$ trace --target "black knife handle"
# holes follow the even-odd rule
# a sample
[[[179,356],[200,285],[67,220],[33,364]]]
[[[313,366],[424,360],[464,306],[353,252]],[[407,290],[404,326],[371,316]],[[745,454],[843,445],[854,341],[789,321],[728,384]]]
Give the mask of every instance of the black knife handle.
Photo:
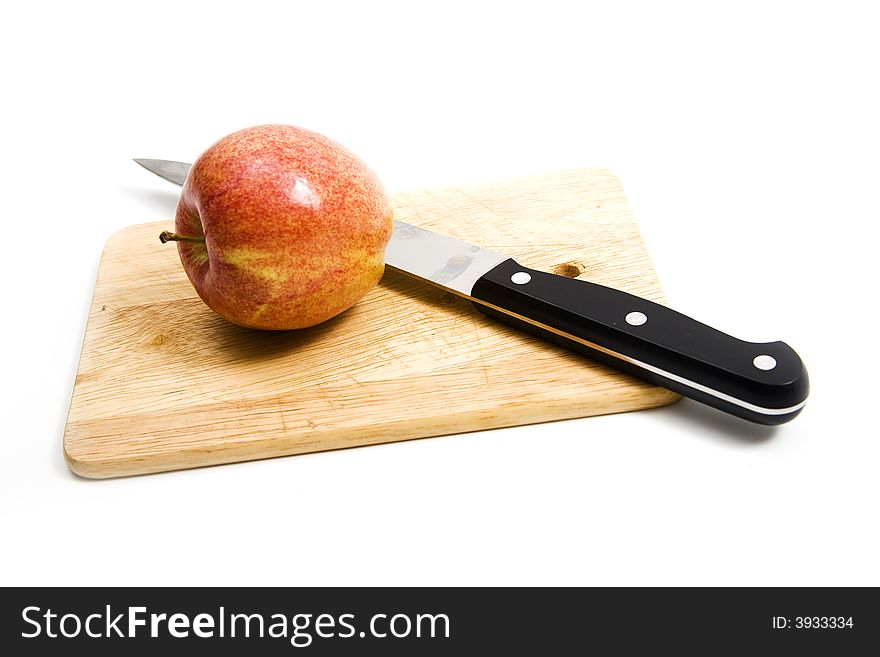
[[[782,424],[794,418],[805,404],[809,387],[806,369],[797,353],[784,342],[759,344],[740,340],[694,320],[667,307],[609,287],[529,269],[508,258],[476,281],[471,292],[477,309],[492,317],[571,349],[643,379],[747,420],[768,425]]]

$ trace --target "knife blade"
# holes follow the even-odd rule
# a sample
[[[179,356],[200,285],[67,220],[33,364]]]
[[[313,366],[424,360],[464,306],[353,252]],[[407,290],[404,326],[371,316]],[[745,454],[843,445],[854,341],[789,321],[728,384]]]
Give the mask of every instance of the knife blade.
[[[502,254],[395,219],[392,236],[385,253],[385,265],[472,300],[475,308],[488,316],[730,414],[759,424],[776,425],[792,420],[805,406],[809,390],[808,374],[798,354],[784,342],[754,343],[740,340],[657,303],[606,286],[531,269]],[[136,163],[173,184],[184,185],[191,164],[166,160],[136,159]]]

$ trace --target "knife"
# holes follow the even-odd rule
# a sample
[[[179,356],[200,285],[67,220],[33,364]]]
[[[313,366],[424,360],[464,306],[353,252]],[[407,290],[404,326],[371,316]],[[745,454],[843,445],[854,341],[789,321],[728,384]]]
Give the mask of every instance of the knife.
[[[478,311],[525,331],[730,414],[763,425],[778,425],[791,420],[804,408],[809,390],[808,374],[798,354],[784,342],[754,343],[743,341],[712,328],[660,304],[605,286],[530,269],[505,255],[395,219],[392,237],[385,251],[386,265],[471,300]],[[171,183],[183,186],[191,164],[155,159],[135,159],[138,164]]]

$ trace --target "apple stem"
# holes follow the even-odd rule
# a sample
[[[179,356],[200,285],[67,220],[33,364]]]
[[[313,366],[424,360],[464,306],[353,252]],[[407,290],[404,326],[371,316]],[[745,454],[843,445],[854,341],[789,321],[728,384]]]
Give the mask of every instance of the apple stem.
[[[197,237],[181,235],[167,231],[163,231],[159,236],[160,242],[164,244],[169,241],[179,241],[201,243],[205,243],[205,236]]]

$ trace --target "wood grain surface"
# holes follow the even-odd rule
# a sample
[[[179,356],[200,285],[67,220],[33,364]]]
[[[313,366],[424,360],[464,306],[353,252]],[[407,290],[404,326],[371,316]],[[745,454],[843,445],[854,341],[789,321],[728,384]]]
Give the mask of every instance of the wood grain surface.
[[[199,300],[181,268],[175,249],[159,244],[158,233],[173,226],[170,221],[130,226],[110,236],[101,259],[64,437],[64,453],[70,468],[79,475],[96,478],[141,474],[654,407],[678,400],[676,394],[639,381],[493,321],[474,310],[467,301],[398,272],[387,271],[380,284],[350,310],[319,326],[299,331],[266,333],[236,327],[219,318]],[[585,169],[504,180],[492,183],[393,194],[395,217],[500,251],[531,267],[610,285],[661,303],[665,300],[618,180],[605,169]]]

